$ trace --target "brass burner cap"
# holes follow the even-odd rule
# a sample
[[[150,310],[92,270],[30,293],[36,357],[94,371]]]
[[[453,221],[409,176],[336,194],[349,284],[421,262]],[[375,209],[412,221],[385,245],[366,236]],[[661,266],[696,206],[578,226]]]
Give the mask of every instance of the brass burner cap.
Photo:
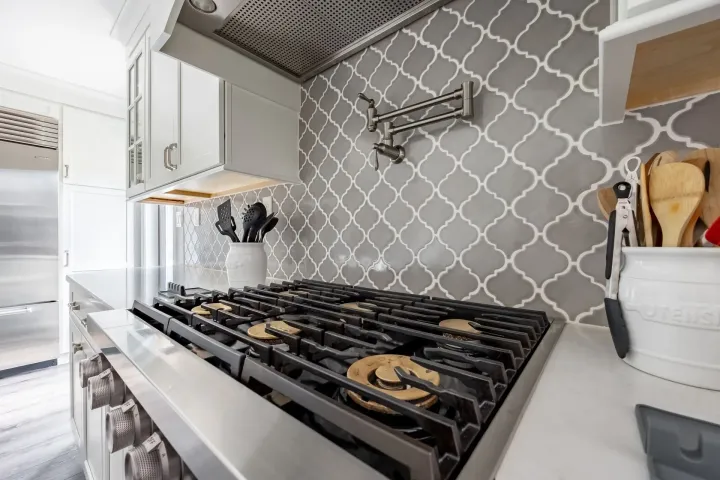
[[[276,336],[266,331],[265,327],[268,323],[262,323],[250,327],[248,330],[248,335],[252,338],[263,341],[271,341],[280,340]],[[286,332],[290,334],[296,335],[302,331],[282,321],[277,320],[269,322],[269,325],[273,328],[280,331]]]
[[[480,333],[482,332],[474,328],[470,325],[470,321],[466,319],[448,319],[440,322],[438,326],[451,329],[461,332]],[[461,335],[455,335],[447,333],[442,334],[447,337],[462,340],[468,340],[468,338]]]
[[[351,303],[346,303],[339,305],[341,306],[350,309],[361,311],[372,312],[372,310],[363,307],[358,304],[358,302],[349,302]]]
[[[211,311],[203,307],[208,306],[212,308],[227,311],[232,311],[231,307],[221,303],[212,303],[208,304],[204,304],[192,308],[190,312],[201,315],[211,315]]]
[[[437,397],[415,387],[404,388],[393,368],[398,367],[411,372],[421,379],[428,381],[434,385],[439,385],[440,378],[438,373],[427,369],[411,361],[408,356],[388,354],[367,357],[357,361],[351,365],[347,372],[347,378],[390,395],[400,400],[411,402],[415,405],[424,408],[430,407],[437,401]],[[347,394],[354,402],[368,409],[383,413],[396,414],[392,410],[373,401],[364,399],[360,394],[348,389]],[[379,384],[374,384],[373,379]]]

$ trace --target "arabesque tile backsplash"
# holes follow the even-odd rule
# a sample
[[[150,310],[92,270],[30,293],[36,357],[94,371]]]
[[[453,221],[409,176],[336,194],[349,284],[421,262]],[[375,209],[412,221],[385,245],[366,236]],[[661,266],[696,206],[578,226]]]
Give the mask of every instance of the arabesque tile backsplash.
[[[233,215],[239,220],[243,206],[270,194],[279,207],[279,226],[266,237],[270,278],[306,277],[470,300],[542,309],[571,321],[605,324],[603,307],[605,223],[597,207],[594,188],[620,180],[625,162],[634,155],[645,159],[658,150],[699,148],[714,143],[720,118],[720,95],[701,96],[628,114],[622,123],[602,126],[598,120],[598,31],[608,24],[610,0],[456,0],[303,84],[299,151],[301,185],[282,185],[233,196]],[[380,113],[449,91],[468,78],[475,82],[475,117],[416,130],[400,138],[409,160],[394,166],[381,157],[379,172],[373,170],[372,145],[380,136],[365,129],[364,103],[356,100],[360,91],[376,99]],[[224,198],[200,202],[200,226],[193,225],[189,208],[184,209],[185,264],[222,269],[229,248],[228,239],[215,231],[216,207]]]

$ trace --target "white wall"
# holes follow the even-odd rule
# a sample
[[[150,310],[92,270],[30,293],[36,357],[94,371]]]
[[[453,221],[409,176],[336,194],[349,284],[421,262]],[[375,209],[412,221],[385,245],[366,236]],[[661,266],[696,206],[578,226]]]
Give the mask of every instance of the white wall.
[[[0,0],[0,63],[119,97],[124,97],[124,68],[125,64],[124,47],[109,36],[125,0]]]

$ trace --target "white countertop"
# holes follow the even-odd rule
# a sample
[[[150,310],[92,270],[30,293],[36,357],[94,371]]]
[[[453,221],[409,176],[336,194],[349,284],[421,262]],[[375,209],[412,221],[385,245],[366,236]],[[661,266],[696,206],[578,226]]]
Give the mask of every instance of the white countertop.
[[[495,480],[648,480],[649,476],[637,426],[634,409],[639,403],[720,424],[720,393],[682,385],[648,375],[627,365],[615,355],[608,328],[570,324],[566,327],[550,357],[502,462]]]
[[[159,291],[168,289],[168,282],[179,283],[187,288],[196,287],[226,291],[229,287],[227,275],[225,271],[183,266],[135,268],[91,271],[72,273],[67,276],[67,280],[76,284],[112,309],[124,309],[132,307],[134,299],[150,304]],[[268,277],[268,282],[279,281]]]

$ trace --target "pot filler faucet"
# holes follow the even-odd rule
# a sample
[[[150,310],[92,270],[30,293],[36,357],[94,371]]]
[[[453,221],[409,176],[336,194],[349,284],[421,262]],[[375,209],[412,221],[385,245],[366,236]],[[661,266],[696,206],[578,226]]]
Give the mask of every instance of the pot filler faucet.
[[[394,145],[394,135],[409,130],[449,119],[464,118],[472,118],[474,114],[473,103],[473,81],[466,81],[461,84],[461,87],[449,93],[389,112],[378,115],[374,100],[360,92],[358,97],[368,103],[366,115],[366,125],[369,132],[376,132],[380,123],[382,135],[382,142],[374,143],[375,157],[375,168],[376,172],[379,166],[378,159],[378,153],[389,158],[392,163],[396,164],[402,162],[405,157],[405,149],[400,145]],[[393,124],[392,119],[420,110],[429,108],[455,100],[461,100],[461,105],[448,112],[398,125]]]

